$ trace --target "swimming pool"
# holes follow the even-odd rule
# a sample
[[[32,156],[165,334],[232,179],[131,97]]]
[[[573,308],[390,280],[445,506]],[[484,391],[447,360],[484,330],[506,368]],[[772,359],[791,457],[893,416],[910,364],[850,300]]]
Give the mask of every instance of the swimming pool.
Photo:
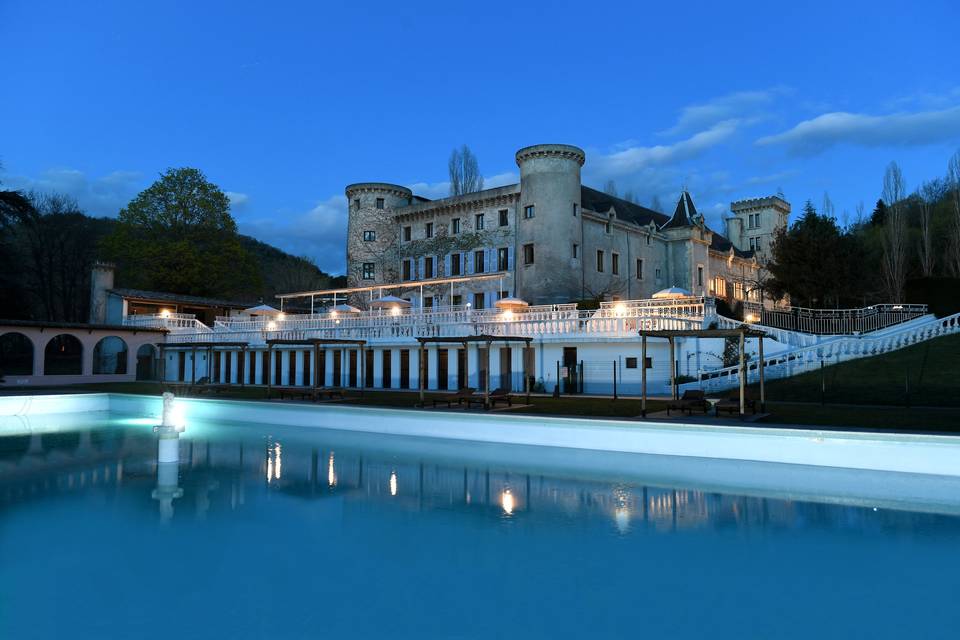
[[[939,476],[448,440],[195,418],[178,440],[179,463],[158,463],[152,416],[116,409],[7,418],[0,426],[0,637],[274,638],[709,637],[953,637],[960,618],[955,603],[960,565],[960,479]]]

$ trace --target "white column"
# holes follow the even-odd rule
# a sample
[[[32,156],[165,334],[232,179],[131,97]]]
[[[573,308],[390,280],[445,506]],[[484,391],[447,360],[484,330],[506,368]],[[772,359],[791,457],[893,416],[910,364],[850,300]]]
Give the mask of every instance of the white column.
[[[334,386],[333,375],[333,356],[332,351],[328,348],[324,347],[321,351],[320,355],[324,358],[325,366],[325,372],[323,386],[327,386],[329,387]]]
[[[415,390],[419,389],[419,383],[420,349],[416,346],[411,346],[409,350],[410,357],[409,360],[409,373],[410,389]]]
[[[490,365],[489,378],[490,390],[491,392],[500,387],[500,374],[501,370],[500,363],[500,346],[494,343],[490,345],[490,349],[489,357]]]
[[[391,351],[391,389],[400,389],[401,372],[400,359],[400,348],[393,348]]]
[[[373,356],[373,386],[376,388],[383,388],[383,355],[384,349],[371,349]]]
[[[480,390],[481,387],[479,374],[480,368],[478,343],[471,342],[467,344],[467,386]]]
[[[428,367],[427,378],[427,383],[424,388],[435,390],[439,388],[438,364],[439,362],[439,347],[435,344],[431,344],[427,346],[427,363]]]
[[[458,389],[458,376],[459,348],[448,348],[448,389],[452,391]]]
[[[294,375],[294,379],[290,381],[290,385],[297,385],[302,384],[300,381],[303,370],[302,353],[301,349],[289,352],[292,358],[295,366]]]
[[[511,387],[513,391],[520,392],[524,391],[524,381],[523,358],[524,349],[525,345],[522,343],[511,345],[512,352],[511,359],[511,367],[512,371],[511,380]]]

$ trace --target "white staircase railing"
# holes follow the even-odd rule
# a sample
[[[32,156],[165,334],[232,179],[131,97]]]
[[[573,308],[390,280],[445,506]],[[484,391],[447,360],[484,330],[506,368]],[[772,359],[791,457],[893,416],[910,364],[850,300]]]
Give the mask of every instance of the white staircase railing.
[[[822,362],[830,364],[887,353],[921,342],[946,335],[960,333],[960,313],[943,318],[927,317],[924,321],[912,322],[862,336],[830,336],[815,344],[793,348],[763,357],[765,378],[769,380],[788,377],[820,368]],[[715,390],[733,387],[739,384],[740,366],[734,365],[700,373],[700,380],[679,385],[680,389],[696,389]],[[747,383],[757,382],[759,378],[759,360],[753,359],[747,362]]]

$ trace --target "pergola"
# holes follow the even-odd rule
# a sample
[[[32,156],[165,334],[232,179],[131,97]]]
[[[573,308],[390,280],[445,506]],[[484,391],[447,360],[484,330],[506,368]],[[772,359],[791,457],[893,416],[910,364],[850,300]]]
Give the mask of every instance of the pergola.
[[[340,298],[346,300],[351,294],[368,293],[370,302],[376,301],[373,293],[377,292],[378,296],[382,297],[384,291],[418,290],[422,308],[424,287],[449,286],[452,299],[455,285],[459,284],[497,280],[501,282],[500,288],[502,292],[502,280],[510,275],[506,272],[497,271],[493,273],[430,279],[412,280],[357,287],[295,292],[275,295],[280,301],[282,311],[285,301],[300,298],[310,298],[311,312],[313,314],[315,300],[319,297],[321,301],[330,299],[335,306]]]
[[[466,348],[469,343],[481,343],[486,345],[485,355],[486,359],[485,365],[486,378],[484,386],[484,403],[486,407],[489,402],[490,385],[489,381],[490,361],[490,345],[496,342],[509,343],[522,343],[526,346],[532,341],[532,337],[518,336],[495,336],[483,334],[470,336],[430,337],[417,337],[420,346],[418,356],[419,371],[418,380],[420,405],[423,405],[425,398],[425,391],[423,347],[428,343],[439,344],[459,344]],[[524,372],[524,387],[529,402],[529,380]]]
[[[363,349],[366,344],[366,340],[332,339],[314,338],[316,339],[270,339],[266,341],[268,354],[272,363],[272,353],[274,346],[310,346],[312,351],[312,370],[314,374],[314,387],[321,387],[320,378],[316,374],[320,347],[332,345],[355,346],[360,348],[358,382],[364,380],[364,360]],[[268,396],[272,387],[271,376],[267,374],[267,384]],[[360,388],[363,389],[363,384],[359,384]]]
[[[763,340],[766,333],[743,324],[734,329],[640,330],[642,358],[641,377],[641,415],[645,417],[647,393],[646,380],[646,358],[647,338],[664,338],[668,340],[670,355],[670,375],[671,399],[677,399],[676,369],[675,362],[675,339],[684,337],[705,338],[739,338],[739,365],[740,417],[744,417],[746,406],[746,382],[747,374],[745,354],[745,342],[747,337],[755,337],[759,339],[759,362],[758,367],[760,390],[760,401],[761,411],[765,411],[764,367]]]

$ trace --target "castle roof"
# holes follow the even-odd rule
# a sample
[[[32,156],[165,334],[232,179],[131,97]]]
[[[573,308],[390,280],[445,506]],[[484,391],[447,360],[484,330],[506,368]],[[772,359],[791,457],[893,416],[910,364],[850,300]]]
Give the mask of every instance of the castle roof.
[[[694,221],[698,215],[691,196],[688,191],[684,190],[677,204],[676,210],[670,220],[661,228],[672,228],[694,226]]]
[[[602,213],[613,209],[617,218],[628,222],[632,222],[640,226],[648,225],[652,221],[659,227],[668,221],[668,217],[659,212],[610,195],[586,186],[581,186],[581,206],[585,209]]]

